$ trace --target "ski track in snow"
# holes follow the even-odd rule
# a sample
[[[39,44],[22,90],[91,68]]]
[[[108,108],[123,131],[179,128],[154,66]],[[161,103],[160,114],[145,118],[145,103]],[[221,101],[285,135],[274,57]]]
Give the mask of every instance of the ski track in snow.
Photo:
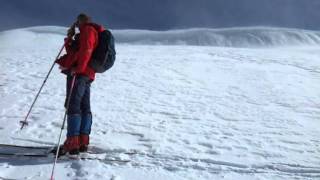
[[[164,179],[266,179],[320,179],[320,140],[319,136],[320,100],[320,47],[263,48],[255,49],[189,46],[137,45],[117,44],[118,57],[115,66],[108,72],[102,75],[98,74],[96,80],[92,85],[92,107],[94,122],[91,142],[95,145],[108,150],[110,155],[131,160],[129,163],[120,163],[103,160],[81,160],[59,161],[56,171],[56,179],[110,179],[117,180]],[[31,145],[51,145],[56,144],[64,112],[65,79],[56,66],[29,118],[30,125],[20,132],[19,121],[23,119],[55,56],[63,39],[62,35],[25,32],[21,31],[19,42],[11,41],[12,35],[0,36],[4,42],[0,47],[0,91],[1,95],[0,108],[0,143]],[[53,158],[32,159],[28,158],[0,158],[0,178],[17,179],[49,179]],[[131,155],[124,154],[134,151]]]

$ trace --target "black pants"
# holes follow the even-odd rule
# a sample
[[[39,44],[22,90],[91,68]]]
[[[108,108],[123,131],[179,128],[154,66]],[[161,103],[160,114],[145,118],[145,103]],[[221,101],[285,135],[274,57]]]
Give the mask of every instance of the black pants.
[[[76,78],[72,94],[71,95],[69,107],[68,111],[68,115],[75,114],[91,114],[90,97],[90,93],[91,81],[88,76],[78,75]],[[69,97],[70,90],[73,77],[69,74],[67,77],[67,97]],[[66,99],[65,106],[66,106],[67,101]]]

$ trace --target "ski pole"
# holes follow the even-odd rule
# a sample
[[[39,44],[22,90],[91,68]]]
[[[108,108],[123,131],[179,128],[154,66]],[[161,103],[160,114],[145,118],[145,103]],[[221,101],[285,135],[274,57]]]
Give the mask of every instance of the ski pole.
[[[73,76],[70,89],[67,101],[67,105],[63,120],[63,122],[61,128],[59,137],[57,145],[57,149],[54,162],[51,175],[51,179],[49,180],[54,180],[54,174],[55,168],[59,154],[61,141],[62,133],[64,129],[67,115],[69,108],[71,96],[74,88],[74,86],[76,79],[76,75],[73,75]]]
[[[57,59],[60,57],[60,53],[61,54],[64,47],[64,43],[60,50],[58,54],[55,59],[55,60],[52,65],[43,82],[32,104],[31,105],[25,118],[23,121],[20,121],[21,125],[20,131],[21,130],[22,130],[26,124],[27,126],[28,124],[27,120],[37,100],[46,82],[54,67]]]

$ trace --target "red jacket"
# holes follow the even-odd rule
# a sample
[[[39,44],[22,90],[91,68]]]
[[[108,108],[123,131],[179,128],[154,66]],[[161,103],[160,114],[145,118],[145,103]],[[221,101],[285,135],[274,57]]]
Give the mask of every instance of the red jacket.
[[[102,26],[92,23],[88,23],[79,27],[80,31],[80,41],[79,50],[73,50],[70,46],[71,44],[71,40],[67,38],[65,40],[65,45],[67,53],[67,55],[63,56],[56,62],[59,64],[64,67],[68,69],[72,68],[75,73],[77,74],[84,75],[88,76],[91,80],[95,80],[95,71],[89,66],[89,62],[91,59],[92,54],[95,48],[97,47],[98,43],[98,33],[99,33],[105,30]]]
[[[74,65],[74,60],[76,60],[75,55],[78,49],[78,48],[76,49],[72,47],[72,43],[79,43],[74,41],[76,40],[73,40],[69,38],[66,38],[64,39],[65,43],[65,47],[67,54],[64,55],[59,58],[56,62],[57,63],[61,66],[69,70],[71,70]]]

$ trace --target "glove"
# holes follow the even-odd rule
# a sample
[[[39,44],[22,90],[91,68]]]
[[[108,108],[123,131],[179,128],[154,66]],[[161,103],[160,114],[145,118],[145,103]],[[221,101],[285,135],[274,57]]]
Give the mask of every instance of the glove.
[[[64,55],[55,60],[55,63],[60,64],[58,65],[62,64],[62,63],[65,59],[67,56],[68,55]]]
[[[67,34],[68,37],[73,37],[75,34],[75,23],[68,29]]]
[[[61,71],[64,71],[68,69],[69,68],[64,67],[60,65],[59,68]]]
[[[71,75],[74,76],[78,74],[79,73],[77,73],[75,68],[72,68],[71,71]]]

